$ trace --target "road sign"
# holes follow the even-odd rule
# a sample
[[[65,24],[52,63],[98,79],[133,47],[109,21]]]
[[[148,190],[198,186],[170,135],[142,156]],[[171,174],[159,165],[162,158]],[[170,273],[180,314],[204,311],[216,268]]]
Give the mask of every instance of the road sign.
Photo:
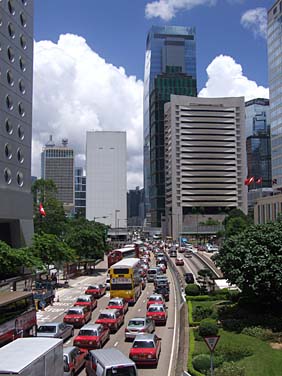
[[[215,348],[220,338],[220,336],[208,336],[204,337],[204,339],[211,352],[214,351]]]

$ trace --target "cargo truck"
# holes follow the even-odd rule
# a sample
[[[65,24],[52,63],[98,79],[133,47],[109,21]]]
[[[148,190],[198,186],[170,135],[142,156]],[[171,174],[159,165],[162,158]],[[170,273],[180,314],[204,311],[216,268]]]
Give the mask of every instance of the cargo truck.
[[[21,376],[64,376],[63,347],[63,342],[61,339],[45,338],[20,338],[1,348],[0,349],[0,376],[7,376],[18,375]]]

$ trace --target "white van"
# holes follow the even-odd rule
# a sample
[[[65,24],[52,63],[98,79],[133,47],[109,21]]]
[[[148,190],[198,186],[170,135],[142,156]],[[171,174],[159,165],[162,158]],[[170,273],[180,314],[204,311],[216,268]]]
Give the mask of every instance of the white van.
[[[137,369],[135,363],[123,354],[122,352],[115,348],[107,348],[109,349],[91,350],[86,357],[86,375],[89,376],[138,376]]]

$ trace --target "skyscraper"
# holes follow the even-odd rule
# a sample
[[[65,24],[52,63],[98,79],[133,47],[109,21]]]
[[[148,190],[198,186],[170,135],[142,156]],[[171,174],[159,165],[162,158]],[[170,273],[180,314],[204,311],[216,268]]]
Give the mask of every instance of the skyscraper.
[[[86,138],[86,218],[89,220],[95,220],[115,228],[127,226],[127,190],[126,173],[127,169],[126,162],[126,132],[102,131],[88,131]]]
[[[185,227],[194,224],[193,217],[194,209],[201,209],[203,214],[222,221],[227,209],[238,208],[247,214],[247,191],[244,184],[246,165],[244,98],[195,98],[184,96],[171,95],[171,100],[165,106],[166,176],[166,212],[167,232],[177,239],[180,233],[185,233]],[[197,231],[194,227],[194,236]]]
[[[41,175],[43,179],[49,179],[53,180],[57,188],[57,192],[56,196],[59,201],[61,201],[64,206],[64,208],[68,213],[74,209],[74,150],[68,147],[68,139],[62,139],[62,145],[56,146],[52,139],[51,135],[49,140],[43,149],[41,155]]]
[[[281,68],[282,60],[282,51],[281,46],[282,30],[281,26],[282,18],[282,0],[277,0],[268,12],[268,30],[267,34],[268,54],[269,85],[270,97],[270,115],[271,139],[272,179],[278,183],[275,187],[282,188],[282,72]]]
[[[1,150],[0,157],[0,239],[15,247],[21,247],[30,243],[33,233],[33,206],[31,192],[31,146],[32,124],[32,87],[33,65],[33,0],[7,0],[0,2],[0,125],[0,146]]]
[[[269,115],[269,100],[267,99],[258,98],[245,102],[246,124],[246,137],[247,159],[248,177],[255,176],[255,183],[249,186],[249,189],[267,187],[272,187],[271,160],[270,126]],[[256,185],[256,181],[260,180],[260,183]]]
[[[85,217],[86,215],[86,177],[84,174],[83,168],[82,167],[79,167],[75,168],[75,213],[76,215]]]
[[[150,30],[147,36],[144,81],[144,178],[145,200],[145,207],[147,219],[150,218],[151,225],[154,227],[161,227],[161,218],[165,211],[165,173],[164,150],[164,104],[170,100],[170,94],[175,94],[193,96],[197,96],[196,79],[196,53],[195,28],[175,26],[153,26]]]

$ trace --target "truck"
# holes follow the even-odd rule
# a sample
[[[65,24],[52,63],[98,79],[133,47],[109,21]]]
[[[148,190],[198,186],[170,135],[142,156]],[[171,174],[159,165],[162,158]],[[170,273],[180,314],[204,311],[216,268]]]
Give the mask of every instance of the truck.
[[[49,338],[30,337],[28,338],[20,338],[8,344],[0,349],[0,376],[7,376],[18,375],[21,376],[64,376],[63,345],[63,340],[59,339]]]

